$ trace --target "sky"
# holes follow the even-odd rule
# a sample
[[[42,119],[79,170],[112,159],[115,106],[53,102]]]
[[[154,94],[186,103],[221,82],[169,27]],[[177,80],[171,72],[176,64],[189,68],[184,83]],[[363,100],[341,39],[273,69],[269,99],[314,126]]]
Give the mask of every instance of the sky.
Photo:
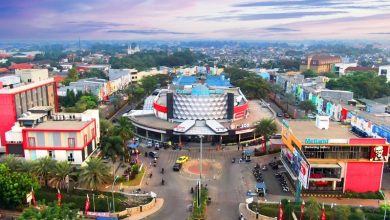
[[[7,40],[74,40],[79,38],[89,40],[231,40],[369,40],[387,40],[390,36],[390,0],[240,0],[0,0],[0,39]]]

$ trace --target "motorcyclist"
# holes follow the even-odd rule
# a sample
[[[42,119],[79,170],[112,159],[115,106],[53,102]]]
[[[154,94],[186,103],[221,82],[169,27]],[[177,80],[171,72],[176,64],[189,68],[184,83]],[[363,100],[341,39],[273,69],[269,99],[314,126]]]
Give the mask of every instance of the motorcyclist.
[[[162,174],[164,174],[164,168],[162,168],[161,171]]]

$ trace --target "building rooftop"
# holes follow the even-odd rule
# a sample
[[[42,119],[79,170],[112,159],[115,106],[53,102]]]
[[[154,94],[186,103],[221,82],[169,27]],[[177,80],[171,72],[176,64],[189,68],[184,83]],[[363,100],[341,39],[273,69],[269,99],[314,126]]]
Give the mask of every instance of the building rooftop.
[[[306,121],[296,120],[289,120],[288,123],[291,130],[294,135],[302,142],[307,138],[316,139],[343,139],[356,138],[357,136],[350,132],[348,127],[336,122],[330,121],[329,129],[323,130],[317,128],[315,124],[315,120]]]
[[[28,90],[41,86],[45,85],[46,84],[53,83],[54,81],[53,77],[48,79],[42,80],[37,82],[24,85],[19,86],[11,89],[7,88],[0,89],[0,94],[13,94]]]
[[[65,121],[46,121],[39,124],[35,127],[32,129],[41,129],[54,130],[58,129],[65,130],[78,130],[82,129],[85,125],[89,123],[90,121],[69,120],[63,120]]]

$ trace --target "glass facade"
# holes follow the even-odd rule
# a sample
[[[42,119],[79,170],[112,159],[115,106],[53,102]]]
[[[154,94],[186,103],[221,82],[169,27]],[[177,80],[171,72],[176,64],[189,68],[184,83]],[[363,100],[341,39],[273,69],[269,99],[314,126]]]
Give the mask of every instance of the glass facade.
[[[370,147],[368,146],[304,146],[303,145],[302,150],[307,158],[320,159],[370,159]]]

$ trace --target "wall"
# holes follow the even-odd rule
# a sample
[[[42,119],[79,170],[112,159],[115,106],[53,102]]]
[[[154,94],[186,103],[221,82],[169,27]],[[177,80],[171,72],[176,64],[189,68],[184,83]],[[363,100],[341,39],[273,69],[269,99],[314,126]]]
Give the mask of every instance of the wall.
[[[348,162],[347,164],[345,182],[344,191],[349,190],[355,192],[379,191],[381,187],[381,183],[383,168],[383,162]]]
[[[6,145],[5,134],[6,131],[10,130],[13,125],[14,125],[16,118],[16,113],[14,101],[14,96],[11,94],[0,94],[0,122],[1,120],[0,127],[0,133],[1,145],[4,146]]]

